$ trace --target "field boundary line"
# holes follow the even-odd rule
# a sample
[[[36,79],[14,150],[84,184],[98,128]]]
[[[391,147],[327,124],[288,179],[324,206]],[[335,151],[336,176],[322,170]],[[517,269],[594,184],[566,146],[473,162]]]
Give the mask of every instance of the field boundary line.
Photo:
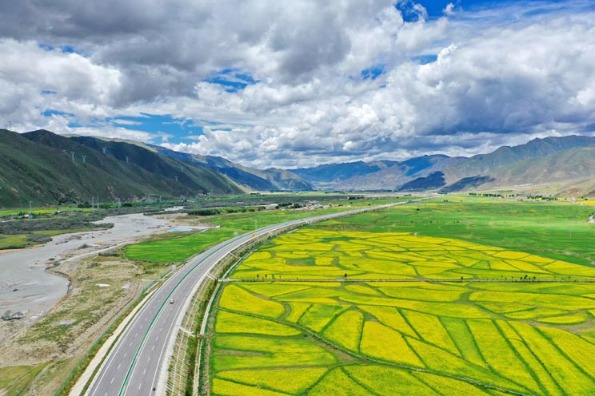
[[[272,231],[260,234],[256,239],[264,237],[263,241],[250,240],[230,253],[231,256],[238,250],[246,247],[251,248],[256,246],[271,238],[300,228],[304,226],[337,218],[390,208],[397,206],[405,205],[429,199],[431,198],[421,198],[419,199],[380,205],[372,207],[351,210],[296,220],[284,223],[284,226]],[[241,261],[241,259],[235,261],[225,272],[223,276],[217,279],[217,285],[210,297],[209,303],[205,312],[201,326],[201,330],[198,336],[205,345],[200,345],[199,354],[196,359],[196,363],[199,367],[203,359],[202,352],[203,348],[208,351],[209,342],[205,334],[210,320],[210,312],[213,308],[212,305],[224,280],[228,275]],[[209,272],[215,271],[220,263],[224,261],[223,257]],[[200,377],[201,368],[197,367],[197,372]],[[262,231],[272,226],[268,226],[258,231]],[[199,389],[200,387],[200,378],[199,380]],[[198,389],[193,390],[198,392]]]
[[[595,283],[595,279],[541,279],[524,281],[518,280],[482,279],[469,278],[462,281],[459,279],[428,279],[424,278],[416,279],[406,279],[394,278],[380,279],[376,278],[372,279],[346,279],[342,277],[336,278],[284,278],[266,279],[262,278],[245,279],[221,278],[216,280],[221,283],[334,283],[338,282],[343,283],[456,283],[519,283],[523,284],[546,283]]]

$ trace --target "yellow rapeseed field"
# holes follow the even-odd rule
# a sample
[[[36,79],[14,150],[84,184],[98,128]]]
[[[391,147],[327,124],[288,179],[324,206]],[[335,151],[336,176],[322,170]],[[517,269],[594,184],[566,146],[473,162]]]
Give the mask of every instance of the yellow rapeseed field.
[[[556,382],[562,387],[564,392],[569,395],[590,395],[595,394],[595,381],[593,378],[594,371],[586,372],[584,367],[582,369],[580,363],[575,363],[568,357],[567,353],[579,354],[586,356],[578,361],[589,358],[592,363],[591,355],[588,354],[589,350],[584,351],[579,348],[585,344],[575,344],[576,341],[581,341],[581,339],[573,335],[567,333],[565,337],[570,337],[574,342],[562,349],[564,355],[556,344],[556,338],[560,344],[560,334],[556,335],[552,344],[552,339],[544,337],[541,331],[527,324],[516,322],[511,322],[512,327],[514,328],[525,343],[539,358],[543,362],[547,362],[545,365],[548,372]]]
[[[220,306],[227,309],[242,312],[246,312],[267,317],[276,318],[285,312],[283,305],[277,302],[268,299],[260,298],[235,285],[229,285],[223,294],[220,301]]]
[[[366,355],[384,360],[400,363],[416,367],[423,367],[423,364],[409,346],[401,334],[382,324],[375,322],[365,321],[360,347],[361,352]]]
[[[313,396],[343,395],[358,396],[369,396],[369,391],[357,383],[348,376],[346,374],[341,368],[338,368],[333,370],[328,374],[308,392],[308,395]]]
[[[454,395],[479,396],[487,396],[490,394],[481,390],[476,386],[462,381],[434,374],[421,372],[417,372],[412,375],[423,381],[424,384],[434,389],[439,390],[441,395]]]
[[[588,319],[588,315],[585,313],[580,313],[576,314],[572,314],[560,316],[539,317],[538,322],[553,324],[568,324],[566,325],[575,324],[585,323]]]
[[[299,320],[299,324],[308,328],[316,332],[320,332],[337,316],[345,311],[346,307],[338,305],[316,304],[312,304],[302,315]]]
[[[407,370],[375,365],[359,366],[355,365],[344,368],[350,377],[369,389],[373,389],[376,394],[383,396],[399,396],[422,395],[442,395],[418,379]]]
[[[216,325],[215,329],[217,333],[241,333],[286,336],[291,336],[300,334],[301,332],[296,329],[280,323],[265,319],[224,311],[220,311],[217,316]]]
[[[242,370],[222,371],[217,374],[218,378],[239,383],[253,386],[258,388],[290,393],[292,394],[299,393],[310,387],[322,377],[329,369],[324,368],[298,368],[294,369],[268,369]],[[253,395],[254,389],[248,393]]]
[[[212,362],[215,372],[230,370],[263,368],[281,368],[308,367],[317,368],[334,366],[337,362],[337,358],[324,347],[311,342],[303,337],[277,337],[253,335],[233,335],[217,334],[213,340],[213,346],[215,350],[212,356]]]
[[[359,345],[362,332],[362,328],[364,321],[364,315],[359,311],[350,310],[340,315],[329,327],[324,330],[323,336],[331,341],[352,351],[359,351]]]
[[[441,323],[437,316],[433,315],[424,314],[414,311],[405,310],[404,315],[409,323],[416,331],[420,335],[422,339],[429,343],[441,348],[455,355],[461,355],[450,336]]]
[[[249,394],[261,396],[283,396],[287,394],[259,388],[261,389],[256,390],[253,386],[241,384],[235,382],[223,380],[217,377],[213,379],[212,384],[213,393],[218,395],[235,396],[241,396]]]
[[[595,390],[595,283],[573,282],[580,278],[595,279],[595,269],[526,253],[450,239],[430,237],[401,232],[370,233],[305,228],[277,238],[242,261],[230,276],[237,281],[224,286],[215,320],[210,359],[212,393],[219,395],[286,395],[367,394],[388,395],[437,394],[495,395],[503,392],[538,395],[592,395]]]

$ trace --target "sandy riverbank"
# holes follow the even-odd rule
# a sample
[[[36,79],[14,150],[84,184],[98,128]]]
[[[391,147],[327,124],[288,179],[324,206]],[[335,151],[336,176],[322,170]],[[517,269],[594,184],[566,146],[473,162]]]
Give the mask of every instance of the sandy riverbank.
[[[59,301],[66,295],[69,283],[67,278],[46,270],[49,266],[58,261],[77,260],[120,245],[126,244],[153,234],[167,231],[170,225],[170,221],[162,218],[147,216],[140,214],[108,217],[98,222],[115,224],[112,229],[70,234],[64,234],[54,237],[52,241],[44,245],[31,248],[7,252],[0,255],[0,313],[7,311],[22,311],[25,315],[24,322],[32,322],[43,316]]]

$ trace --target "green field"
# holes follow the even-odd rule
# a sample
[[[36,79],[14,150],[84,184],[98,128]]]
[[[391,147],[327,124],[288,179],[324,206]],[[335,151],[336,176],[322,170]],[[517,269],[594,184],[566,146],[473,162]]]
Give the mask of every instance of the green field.
[[[588,223],[588,217],[595,212],[595,207],[587,205],[576,205],[568,203],[526,202],[467,197],[456,197],[448,196],[447,200],[437,200],[403,206],[395,210],[376,212],[346,218],[320,226],[332,230],[387,232],[401,231],[416,233],[423,236],[443,237],[505,248],[585,265],[595,266],[595,250],[592,245],[595,238],[595,227]]]
[[[48,364],[41,364],[36,366],[28,366],[6,367],[0,368],[0,394],[9,396],[26,395],[29,389],[32,379],[36,377]]]
[[[94,213],[87,210],[70,207],[64,207],[59,210],[54,208],[40,208],[33,210],[29,215],[29,211],[7,210],[0,210],[0,250],[9,249],[19,249],[48,242],[52,236],[68,233],[87,231],[99,227],[91,223],[102,218],[100,213]],[[23,218],[26,213],[29,217]]]
[[[231,238],[235,235],[246,233],[258,228],[302,218],[330,213],[371,205],[379,205],[391,202],[399,202],[398,198],[385,199],[327,202],[334,206],[326,209],[310,210],[269,210],[257,212],[239,213],[211,216],[206,217],[202,220],[207,223],[219,226],[218,228],[211,229],[205,232],[196,232],[188,234],[167,234],[153,240],[133,245],[129,245],[126,249],[126,255],[130,260],[146,261],[160,263],[169,263],[183,261],[215,244]]]
[[[260,394],[265,395],[335,394],[374,395],[441,395],[460,394],[483,395],[515,394],[540,395],[589,395],[595,393],[595,287],[595,268],[561,260],[561,254],[583,264],[591,261],[593,253],[586,241],[593,241],[594,229],[579,227],[580,212],[569,206],[516,203],[496,204],[482,202],[428,203],[331,221],[278,237],[244,260],[229,277],[235,280],[224,287],[214,321],[214,334],[211,343],[209,392],[216,395]],[[537,210],[533,227],[515,229],[515,235],[528,235],[539,244],[499,235],[504,229],[529,223],[530,217],[522,212]],[[553,250],[550,243],[557,237],[547,232],[572,223],[574,244],[569,239]]]
[[[19,209],[0,209],[0,217],[9,217],[23,215],[30,213],[33,217],[43,215],[50,215],[56,213],[57,211],[64,212],[77,212],[88,211],[87,209],[83,209],[72,206],[58,206],[54,207],[44,207],[32,208],[31,213],[28,207]]]

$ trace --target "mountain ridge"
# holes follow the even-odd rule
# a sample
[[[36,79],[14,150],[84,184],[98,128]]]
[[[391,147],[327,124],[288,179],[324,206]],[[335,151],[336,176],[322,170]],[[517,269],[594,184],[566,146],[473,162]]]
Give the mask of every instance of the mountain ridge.
[[[569,182],[573,180],[578,184],[595,177],[595,167],[584,166],[572,161],[570,155],[564,157],[563,153],[584,148],[595,147],[595,137],[581,136],[536,138],[523,145],[513,146],[503,146],[490,153],[480,154],[469,157],[450,157],[443,155],[426,155],[401,161],[386,161],[384,168],[369,172],[360,172],[359,169],[370,169],[369,164],[377,164],[381,161],[334,164],[292,170],[319,188],[328,189],[363,191],[367,190],[414,191],[434,191],[451,192],[472,189],[500,188],[534,183],[538,180],[553,182]],[[356,164],[352,178],[329,178],[337,169],[348,175],[350,164]],[[583,160],[589,162],[594,154],[589,150],[580,150]],[[543,158],[551,158],[549,164],[546,168]],[[439,171],[443,179],[436,176],[429,177]],[[590,194],[589,188],[585,187],[583,191]],[[560,155],[560,160],[554,161]],[[320,169],[322,174],[317,174]],[[577,170],[573,172],[570,168]]]
[[[489,153],[466,157],[449,157],[445,155],[426,155],[401,161],[382,160],[369,162],[359,161],[296,169],[256,169],[237,164],[222,157],[193,155],[143,143],[76,135],[65,137],[42,129],[22,134],[0,129],[0,207],[15,207],[29,201],[39,204],[72,202],[79,203],[93,199],[112,200],[142,199],[152,195],[163,195],[173,197],[209,194],[231,194],[254,191],[309,191],[315,189],[361,191],[374,190],[421,192],[425,191],[448,192],[510,188],[534,188],[554,194],[595,195],[595,137],[581,136],[553,137],[532,140],[526,144],[515,146],[503,146]]]
[[[151,195],[163,195],[172,197],[187,196],[212,192],[219,194],[242,193],[242,189],[225,177],[209,170],[187,165],[183,171],[175,172],[176,166],[180,169],[180,164],[150,157],[148,151],[143,149],[138,151],[131,145],[118,147],[122,156],[129,156],[127,160],[82,143],[76,139],[61,136],[45,130],[38,130],[22,134],[0,129],[0,167],[2,171],[0,178],[0,206],[5,207],[21,206],[23,202],[31,202],[37,205],[51,203],[81,203],[90,202],[94,199],[104,200],[133,200],[145,198]]]

